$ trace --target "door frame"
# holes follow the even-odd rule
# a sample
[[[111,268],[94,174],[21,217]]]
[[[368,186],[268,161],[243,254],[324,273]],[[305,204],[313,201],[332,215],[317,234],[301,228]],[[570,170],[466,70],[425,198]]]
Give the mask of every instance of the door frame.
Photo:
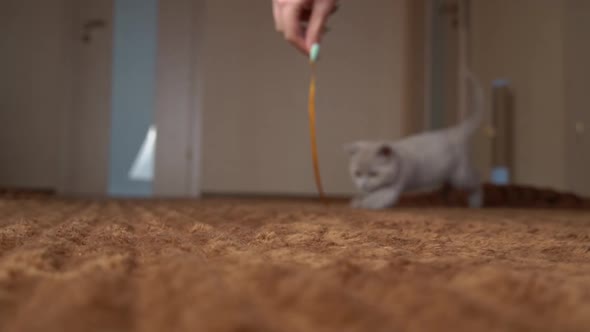
[[[404,39],[404,74],[401,97],[403,126],[402,127],[402,135],[407,136],[424,131],[427,127],[427,120],[430,98],[429,94],[430,56],[429,57],[430,43],[429,23],[430,0],[405,0],[405,20],[403,37]]]
[[[69,188],[70,155],[71,153],[70,145],[71,137],[70,133],[71,129],[71,113],[74,108],[73,95],[75,48],[75,39],[74,41],[76,6],[78,2],[74,0],[64,0],[63,5],[63,14],[64,20],[62,28],[62,45],[64,48],[64,63],[68,64],[63,67],[62,79],[63,85],[62,100],[63,98],[61,117],[60,144],[59,153],[60,153],[58,169],[59,171],[58,180],[56,184],[56,189],[59,194],[68,194]]]
[[[158,129],[158,137],[156,145],[156,152],[154,186],[154,197],[199,197],[201,193],[202,127],[202,99],[203,82],[202,69],[204,57],[203,46],[205,11],[204,1],[184,0],[172,0],[168,1],[160,1],[159,16],[156,108],[156,125]]]
[[[203,45],[205,9],[204,1],[182,0],[159,1],[157,64],[154,119],[159,132],[156,147],[153,192],[153,197],[199,197],[201,193],[201,157],[202,145],[201,141],[202,111],[201,101],[203,84],[201,75],[203,62]],[[73,0],[64,0],[64,17],[68,18],[63,24],[64,64],[63,78],[64,82],[62,123],[59,174],[57,189],[60,194],[72,194],[69,182],[69,175],[72,170],[70,145],[72,137],[70,133],[72,124],[71,115],[77,106],[74,103],[74,89],[77,38],[79,30],[76,24],[77,2]],[[106,181],[102,196],[108,196],[108,181]],[[114,11],[108,21],[114,23]],[[109,163],[102,165],[108,173]]]
[[[470,52],[471,47],[470,42],[471,17],[470,12],[470,0],[426,0],[425,57],[426,66],[425,75],[425,104],[424,127],[429,130],[445,127],[445,121],[457,122],[465,118],[468,114],[468,101],[470,97],[466,94],[469,90],[465,78],[465,72],[470,66],[471,61]],[[450,63],[443,58],[449,51],[445,49],[446,43],[443,33],[436,29],[439,24],[451,24],[454,19],[457,25],[456,46],[456,64],[451,69],[446,66]],[[445,91],[444,86],[449,83],[456,84],[456,93]],[[450,103],[445,100],[451,98],[456,99],[455,109],[451,110],[446,109]],[[450,82],[445,76],[445,72],[456,72],[456,79]],[[437,57],[441,57],[442,61],[437,61]],[[439,103],[441,106],[434,105]]]
[[[200,197],[202,193],[201,183],[203,131],[203,115],[204,79],[204,62],[205,58],[204,47],[206,6],[205,1],[199,1],[191,0],[191,23],[189,33],[191,37],[190,61],[191,83],[191,88],[188,96],[192,102],[189,112],[189,119],[188,124],[189,128],[188,141],[189,158],[188,163],[188,173],[187,178],[188,186],[186,194],[192,197]]]

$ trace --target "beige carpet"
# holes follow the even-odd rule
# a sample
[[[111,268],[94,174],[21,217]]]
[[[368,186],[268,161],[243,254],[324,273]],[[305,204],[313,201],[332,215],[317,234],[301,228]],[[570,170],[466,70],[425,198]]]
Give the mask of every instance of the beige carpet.
[[[183,201],[89,201],[34,198],[18,200],[0,199],[0,331],[102,331],[409,331],[590,331],[590,212],[566,210],[485,210],[405,208],[381,212],[356,211],[339,204],[326,207],[313,202],[216,199],[201,202]]]

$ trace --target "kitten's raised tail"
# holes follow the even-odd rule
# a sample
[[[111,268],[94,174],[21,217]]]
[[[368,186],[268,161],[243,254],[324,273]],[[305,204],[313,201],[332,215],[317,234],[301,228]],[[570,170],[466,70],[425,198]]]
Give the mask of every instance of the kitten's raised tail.
[[[483,88],[480,82],[471,70],[467,69],[465,72],[465,77],[472,86],[473,96],[472,100],[471,113],[465,121],[460,125],[462,133],[467,137],[469,137],[478,130],[480,126],[483,121],[485,110],[485,102]]]

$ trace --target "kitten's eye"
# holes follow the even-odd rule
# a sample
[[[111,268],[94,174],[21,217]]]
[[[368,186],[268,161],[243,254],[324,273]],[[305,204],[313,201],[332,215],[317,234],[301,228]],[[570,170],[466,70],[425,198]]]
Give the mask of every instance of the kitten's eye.
[[[377,172],[372,171],[368,173],[369,177],[370,177],[372,178],[377,177],[378,173],[377,175]]]
[[[356,177],[361,177],[362,175],[362,173],[360,171],[356,171],[355,174]]]

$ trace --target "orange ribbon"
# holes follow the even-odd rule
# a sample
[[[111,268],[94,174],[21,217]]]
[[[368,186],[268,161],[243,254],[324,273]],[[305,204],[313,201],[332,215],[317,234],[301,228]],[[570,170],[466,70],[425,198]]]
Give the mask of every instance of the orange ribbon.
[[[316,118],[315,105],[316,83],[316,76],[315,65],[312,61],[311,66],[311,77],[309,89],[309,101],[308,106],[309,122],[311,145],[312,157],[315,180],[317,190],[321,199],[325,199],[325,196],[323,188],[321,179],[319,161],[317,145],[316,130]]]

